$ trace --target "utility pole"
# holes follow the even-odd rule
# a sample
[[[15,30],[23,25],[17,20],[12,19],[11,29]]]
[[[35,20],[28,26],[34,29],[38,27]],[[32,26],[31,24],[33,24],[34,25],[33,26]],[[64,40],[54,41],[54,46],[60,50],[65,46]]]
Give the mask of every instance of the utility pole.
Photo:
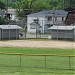
[[[55,20],[54,22],[55,14],[55,8],[53,6],[53,26],[54,24]]]
[[[8,0],[7,0],[6,5],[6,23],[8,26]]]
[[[63,1],[63,9],[65,9],[65,5],[64,0]]]
[[[8,25],[8,16],[9,18],[8,13],[8,0],[7,0],[6,7],[6,25]],[[9,27],[9,41],[10,39],[10,25]]]

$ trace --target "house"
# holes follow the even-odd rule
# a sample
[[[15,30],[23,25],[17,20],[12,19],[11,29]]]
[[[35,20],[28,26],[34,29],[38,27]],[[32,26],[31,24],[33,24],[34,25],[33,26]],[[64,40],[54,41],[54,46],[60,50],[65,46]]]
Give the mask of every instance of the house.
[[[6,12],[6,14],[9,18],[11,20],[18,20],[18,19],[16,15],[16,9],[8,9]]]
[[[50,32],[50,36],[51,34],[52,38],[63,39],[71,39],[75,40],[75,10],[71,11],[68,11],[68,13],[64,22],[65,23],[65,27],[63,24],[63,26],[59,25],[60,26],[57,25],[53,25],[50,29],[49,27]]]
[[[11,39],[19,39],[19,29],[20,29],[22,28],[16,25],[0,25],[0,40]]]
[[[67,25],[75,25],[75,10],[71,11],[69,11],[66,18],[65,23]]]
[[[18,20],[17,16],[16,15],[16,9],[9,9],[5,10],[0,10],[0,16],[5,17],[9,17],[10,20]]]
[[[48,27],[49,28],[54,25],[65,25],[65,23],[64,22],[68,13],[69,12],[67,12],[63,10],[45,10],[35,13],[27,15],[27,32],[35,33],[38,32],[45,33],[49,33]]]
[[[54,26],[56,25],[53,26],[49,28],[50,32],[50,35],[53,37],[51,38],[58,39],[71,39],[75,40],[75,26]]]

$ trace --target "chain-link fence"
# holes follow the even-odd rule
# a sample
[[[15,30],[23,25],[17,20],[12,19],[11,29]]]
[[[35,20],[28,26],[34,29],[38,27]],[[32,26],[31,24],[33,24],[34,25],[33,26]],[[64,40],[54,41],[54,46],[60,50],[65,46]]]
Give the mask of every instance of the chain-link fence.
[[[6,72],[15,71],[19,71],[19,69],[22,70],[20,69],[24,70],[22,69],[33,68],[41,68],[54,69],[58,69],[71,70],[75,70],[75,63],[74,65],[75,61],[74,58],[75,60],[75,56],[71,55],[59,55],[47,54],[43,55],[45,54],[24,54],[10,53],[0,53],[0,61],[1,59],[0,64],[0,72]]]
[[[40,39],[44,38],[49,39],[53,39],[60,40],[58,39],[63,40],[61,39],[66,40],[73,40],[74,41],[75,40],[75,36],[74,31],[71,32],[66,30],[62,31],[61,29],[61,31],[59,30],[51,31],[50,29],[50,32],[46,34],[40,33],[29,33],[21,31],[19,33],[19,30],[13,30],[15,29],[11,30],[2,30],[1,37],[0,35],[0,40],[10,40],[14,39],[18,40],[19,39],[24,39],[22,40],[27,39],[31,39],[36,38],[34,39],[42,38]]]

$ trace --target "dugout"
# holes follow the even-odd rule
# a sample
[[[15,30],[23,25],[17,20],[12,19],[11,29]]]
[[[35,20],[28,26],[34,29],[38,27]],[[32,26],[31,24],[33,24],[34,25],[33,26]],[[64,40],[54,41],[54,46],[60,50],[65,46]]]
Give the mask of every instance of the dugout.
[[[49,28],[50,31],[50,35],[53,37],[51,38],[58,39],[71,39],[75,41],[75,26],[53,26]]]
[[[19,30],[22,28],[16,25],[0,25],[0,40],[4,40],[8,39],[6,40],[11,39],[19,39]]]

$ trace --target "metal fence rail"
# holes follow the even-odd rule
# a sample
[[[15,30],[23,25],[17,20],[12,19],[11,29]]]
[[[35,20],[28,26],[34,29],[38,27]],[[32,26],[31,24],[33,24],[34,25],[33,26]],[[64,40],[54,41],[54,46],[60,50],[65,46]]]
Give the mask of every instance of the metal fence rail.
[[[75,62],[74,58],[75,60],[75,55],[64,55],[50,54],[28,54],[14,53],[2,53],[1,51],[0,56],[0,72],[4,72],[8,70],[6,69],[11,69],[11,71],[14,67],[16,70],[14,71],[19,70],[17,68],[21,69],[23,68],[27,69],[25,68],[41,68],[56,69],[62,69],[66,70],[64,69],[69,70],[75,70]]]

